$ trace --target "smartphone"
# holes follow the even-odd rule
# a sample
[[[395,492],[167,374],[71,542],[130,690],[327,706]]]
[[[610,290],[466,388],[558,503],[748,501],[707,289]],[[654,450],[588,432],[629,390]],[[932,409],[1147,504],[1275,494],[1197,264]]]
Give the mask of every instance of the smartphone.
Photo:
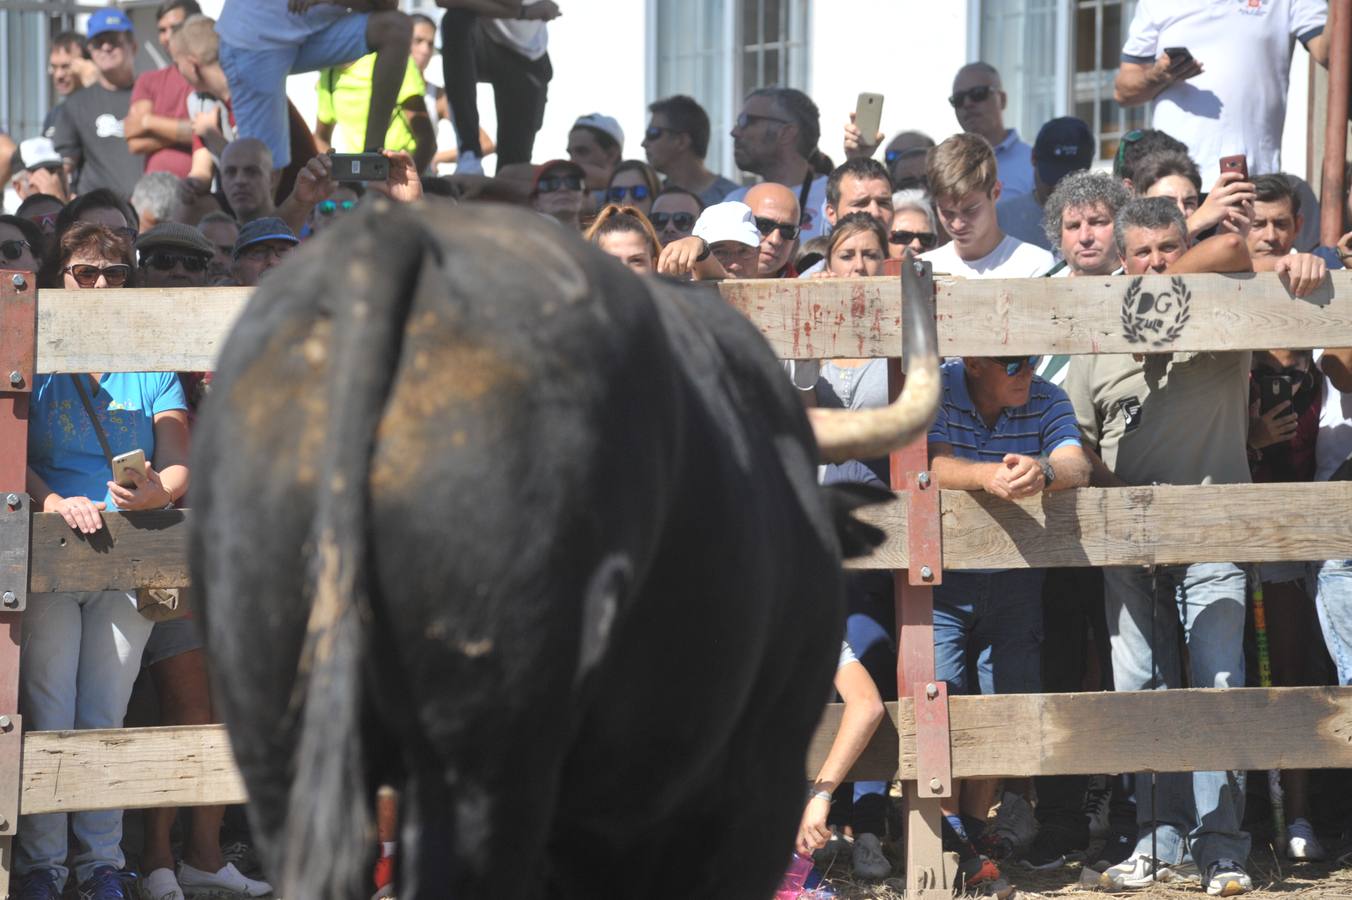
[[[881,114],[883,103],[883,95],[874,93],[859,93],[857,101],[855,123],[861,134],[861,141],[867,144],[872,142],[880,130]]]
[[[135,471],[143,480],[146,476],[146,462],[143,450],[139,448],[116,456],[112,458],[113,478],[114,482],[125,487],[134,488],[135,482],[128,473]]]
[[[331,157],[333,166],[333,179],[340,182],[361,181],[359,182],[386,181],[389,175],[389,160],[380,153],[370,153],[348,154],[332,153]]]
[[[1260,414],[1265,414],[1284,402],[1291,402],[1293,395],[1293,388],[1291,380],[1285,376],[1258,376]]]
[[[1185,47],[1168,47],[1163,50],[1170,60],[1170,69],[1179,69],[1192,62],[1193,58],[1189,50]]]
[[[1232,171],[1239,173],[1246,182],[1249,177],[1249,173],[1247,167],[1247,158],[1243,155],[1236,155],[1223,157],[1219,161],[1221,174]]]

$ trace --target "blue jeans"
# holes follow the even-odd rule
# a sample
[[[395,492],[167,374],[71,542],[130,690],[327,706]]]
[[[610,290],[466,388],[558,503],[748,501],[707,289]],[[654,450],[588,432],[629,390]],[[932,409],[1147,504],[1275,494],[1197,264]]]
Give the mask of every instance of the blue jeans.
[[[1337,670],[1339,685],[1346,686],[1352,684],[1352,559],[1338,559],[1314,564],[1317,574],[1314,580],[1317,586],[1316,595],[1316,609],[1327,648]]]
[[[120,728],[153,624],[137,612],[135,597],[125,592],[33,594],[23,618],[20,706],[26,730],[58,730]],[[55,871],[59,885],[70,875],[66,865],[68,820],[78,845],[74,861],[78,881],[84,882],[100,866],[120,868],[126,863],[121,848],[122,810],[99,811],[21,816],[15,844],[15,872],[21,876],[42,868]]]
[[[891,573],[852,573],[848,579],[847,593],[849,608],[846,623],[846,641],[872,678],[884,700],[896,700],[896,676],[897,654],[895,636],[895,613]],[[850,804],[839,803],[841,824],[850,824],[857,833],[866,832],[881,835],[885,834],[888,805],[886,781],[855,781]],[[832,808],[833,822],[837,815],[837,808]]]
[[[992,573],[943,572],[943,583],[934,588],[934,633],[936,678],[947,682],[950,694],[974,694],[1035,693],[1040,690],[1043,625],[1042,587],[1045,573],[1040,568]]]
[[[1180,626],[1188,650],[1190,686],[1198,688],[1242,687],[1244,683],[1243,639],[1246,608],[1246,575],[1238,566],[1224,562],[1161,567],[1154,576],[1139,567],[1104,569],[1106,610],[1111,644],[1115,691],[1159,690],[1184,686],[1178,640]],[[1160,861],[1177,865],[1189,851],[1203,872],[1214,861],[1227,858],[1243,864],[1250,850],[1250,836],[1243,830],[1244,772],[1161,773],[1156,776],[1156,805],[1152,806],[1149,772],[1137,775],[1138,854],[1151,855],[1152,837]]]

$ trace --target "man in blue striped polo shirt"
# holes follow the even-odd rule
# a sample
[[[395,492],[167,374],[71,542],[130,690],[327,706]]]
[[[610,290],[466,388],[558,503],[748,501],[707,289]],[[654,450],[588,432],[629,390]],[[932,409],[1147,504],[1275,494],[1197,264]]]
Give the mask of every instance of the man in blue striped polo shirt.
[[[1073,408],[1063,390],[1034,375],[1038,357],[987,358],[969,357],[947,361],[942,368],[942,404],[928,436],[931,470],[940,488],[986,492],[1006,501],[1028,498],[1044,492],[1088,485],[1092,465],[1083,450]],[[944,572],[943,583],[934,589],[935,676],[947,682],[951,694],[1033,693],[1040,692],[1043,569],[1017,569],[979,572]],[[994,864],[977,854],[972,842],[979,841],[997,784],[995,780],[968,780],[955,786],[953,797],[943,802],[945,843],[960,854],[965,881],[982,881],[982,869],[994,870]]]

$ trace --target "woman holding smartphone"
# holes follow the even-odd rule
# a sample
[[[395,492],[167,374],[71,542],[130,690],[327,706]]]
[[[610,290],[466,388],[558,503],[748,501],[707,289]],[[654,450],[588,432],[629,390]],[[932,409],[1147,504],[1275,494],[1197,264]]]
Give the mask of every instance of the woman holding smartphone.
[[[80,535],[92,535],[103,528],[101,510],[157,510],[180,498],[188,487],[186,401],[175,373],[38,374],[31,389],[27,489],[37,510],[58,513]],[[120,727],[153,623],[139,614],[135,594],[124,591],[32,594],[23,621],[20,705],[26,728],[43,731]],[[68,824],[77,843],[72,860],[81,896],[109,900],[130,897],[130,888],[118,872],[126,864],[121,848],[122,814],[121,810],[23,816],[16,841],[14,867],[21,886],[15,896],[59,900],[68,877]],[[118,288],[131,285],[135,272],[130,235],[106,225],[77,221],[60,231],[43,287],[79,290]],[[108,458],[139,449],[145,454],[144,472],[131,471],[121,485],[113,482]],[[108,316],[128,316],[130,312],[109,297]],[[109,451],[98,438],[101,429]]]

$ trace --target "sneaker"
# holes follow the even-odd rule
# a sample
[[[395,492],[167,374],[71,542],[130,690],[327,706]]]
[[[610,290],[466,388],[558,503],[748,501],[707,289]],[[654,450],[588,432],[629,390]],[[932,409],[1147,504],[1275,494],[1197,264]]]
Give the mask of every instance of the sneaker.
[[[179,865],[178,881],[185,895],[192,895],[201,893],[234,894],[243,897],[261,897],[272,893],[272,888],[268,883],[246,877],[231,863],[226,863],[218,872],[212,873],[197,869],[184,862]]]
[[[872,880],[881,880],[891,875],[891,864],[882,851],[881,843],[877,835],[870,833],[856,833],[852,855],[852,872],[858,878]]]
[[[1091,776],[1082,809],[1087,822],[1091,839],[1099,839],[1108,837],[1110,827],[1109,813],[1112,792],[1106,775]]]
[[[457,158],[455,174],[460,175],[483,175],[483,169],[482,162],[476,152],[466,150],[459,153]]]
[[[1252,891],[1252,881],[1241,866],[1232,860],[1221,859],[1211,864],[1207,871],[1206,890],[1208,895],[1226,897],[1235,896]]]
[[[224,862],[234,865],[239,871],[249,877],[256,878],[262,878],[262,869],[255,850],[251,843],[243,840],[236,840],[223,845],[221,851]]]
[[[1098,859],[1088,868],[1100,873],[1111,867],[1121,863],[1131,857],[1135,849],[1136,841],[1135,835],[1122,832],[1111,832],[1097,855]]]
[[[992,829],[984,833],[973,845],[979,854],[997,861],[1001,861],[1011,858],[1015,853],[1015,846],[1013,841],[1005,832],[998,832]]]
[[[391,884],[393,880],[394,866],[394,856],[383,856],[377,859],[374,869],[373,876],[374,887],[378,889],[383,888]]]
[[[989,884],[1001,881],[1001,873],[995,862],[982,855],[975,855],[959,861],[958,873],[966,888],[971,889],[977,888],[984,884]]]
[[[1110,892],[1148,887],[1154,883],[1185,883],[1198,881],[1197,869],[1190,861],[1174,865],[1165,864],[1146,855],[1133,855],[1127,859],[1100,872],[1097,882],[1100,889]]]
[[[1297,861],[1320,861],[1326,858],[1326,851],[1318,839],[1310,822],[1302,817],[1294,820],[1288,828],[1287,855],[1289,859]]]
[[[41,868],[32,871],[26,876],[19,879],[15,891],[11,893],[12,900],[60,900],[63,892],[57,882],[57,874],[53,869]]]
[[[988,853],[992,858],[1003,859],[1011,857],[1017,852],[1025,850],[1033,844],[1038,828],[1038,822],[1031,806],[1023,797],[1015,793],[1006,791],[1002,795],[1000,805],[996,815],[986,833],[996,835],[994,853]]]
[[[78,886],[78,900],[130,900],[130,894],[127,890],[124,875],[112,866],[103,866],[95,869],[92,875]]]
[[[389,883],[377,889],[373,895],[371,895],[371,900],[389,900],[396,897],[396,893],[393,883]]]
[[[1084,829],[1073,829],[1051,822],[1043,824],[1029,849],[1020,861],[1021,865],[1033,870],[1049,870],[1061,867],[1073,859],[1081,858],[1086,845]]]
[[[185,896],[172,869],[162,867],[153,870],[140,881],[140,892],[143,900],[185,900]]]
[[[815,866],[824,871],[831,869],[842,854],[851,850],[853,839],[840,832],[836,827],[831,826],[831,836],[823,847],[812,852],[812,859]]]

